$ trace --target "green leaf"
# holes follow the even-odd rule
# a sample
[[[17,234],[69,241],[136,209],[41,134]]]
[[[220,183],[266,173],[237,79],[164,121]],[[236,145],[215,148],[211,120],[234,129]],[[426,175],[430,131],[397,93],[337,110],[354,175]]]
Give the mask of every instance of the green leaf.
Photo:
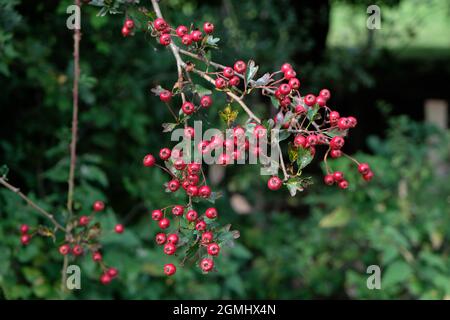
[[[289,143],[288,146],[288,156],[291,163],[295,162],[298,158],[298,148],[297,148],[292,144],[294,143]]]
[[[279,109],[280,105],[278,100],[273,96],[270,96],[271,102],[275,109]]]
[[[253,60],[250,60],[247,65],[247,72],[246,79],[247,83],[251,83],[249,82],[253,79],[257,72],[259,68],[255,63]]]
[[[308,148],[298,148],[297,157],[297,162],[299,169],[300,170],[307,166],[313,160],[313,156]]]
[[[393,263],[389,266],[388,266],[386,270],[383,274],[382,283],[383,288],[389,288],[399,283],[405,283],[409,279],[413,272],[412,267],[403,261],[399,260]]]
[[[345,208],[339,207],[327,215],[322,218],[319,223],[319,226],[323,228],[327,228],[342,227],[346,225],[350,219],[351,216],[349,211]]]
[[[265,86],[269,83],[270,79],[270,75],[269,73],[265,73],[264,75],[255,81],[253,80],[250,81],[250,85],[254,87]],[[271,95],[271,99],[273,98]]]
[[[292,133],[287,130],[279,130],[279,134],[278,139],[279,142],[283,141],[290,137],[291,134]]]
[[[4,178],[6,178],[8,173],[9,173],[9,169],[7,165],[3,165],[1,166],[0,167],[0,176]]]
[[[306,115],[307,119],[311,121],[313,121],[320,107],[316,104],[312,107],[308,108]]]
[[[174,130],[178,124],[176,123],[164,123],[162,124],[163,130],[163,132],[170,132]]]
[[[220,38],[215,38],[211,35],[206,38],[206,42],[209,46],[216,47],[217,47],[217,44],[220,40]]]
[[[346,136],[348,130],[341,130],[337,128],[333,128],[327,131],[322,132],[329,137],[334,138],[332,137],[339,136]]]
[[[207,95],[211,95],[212,93],[212,91],[200,85],[196,84],[195,87],[195,92],[199,94],[201,96]]]

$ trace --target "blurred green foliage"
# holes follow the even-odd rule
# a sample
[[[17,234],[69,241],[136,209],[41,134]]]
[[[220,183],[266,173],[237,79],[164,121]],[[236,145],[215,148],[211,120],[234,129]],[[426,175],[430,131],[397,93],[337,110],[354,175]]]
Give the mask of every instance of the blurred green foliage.
[[[217,187],[225,191],[217,206],[222,219],[241,231],[241,238],[217,260],[218,273],[205,276],[194,266],[187,266],[168,279],[162,274],[162,265],[169,260],[156,247],[153,240],[156,229],[148,214],[150,210],[171,204],[174,200],[165,194],[162,185],[167,180],[161,173],[141,168],[141,157],[148,152],[156,152],[170,137],[161,133],[161,123],[170,120],[168,113],[149,90],[156,85],[170,86],[177,79],[171,55],[140,34],[127,40],[120,36],[123,15],[98,17],[96,8],[84,6],[82,19],[79,158],[77,167],[76,210],[82,215],[96,199],[107,201],[107,211],[100,217],[107,230],[111,230],[117,219],[127,224],[123,236],[104,234],[104,260],[120,269],[120,278],[106,288],[98,283],[99,271],[88,257],[82,260],[82,290],[65,297],[72,298],[182,299],[188,298],[441,298],[450,296],[450,268],[448,240],[450,196],[447,173],[441,173],[427,155],[433,154],[439,163],[449,164],[448,132],[440,132],[402,117],[392,120],[386,140],[368,139],[373,155],[359,154],[361,160],[370,162],[376,174],[374,182],[368,185],[349,169],[347,161],[331,161],[333,168],[345,168],[352,184],[348,193],[322,186],[320,174],[309,192],[291,199],[287,193],[267,193],[264,178],[258,175],[258,167],[228,168],[226,177]],[[10,167],[9,178],[42,207],[60,216],[64,210],[69,161],[68,152],[71,119],[72,35],[65,27],[67,1],[28,2],[0,0],[0,165],[4,163]],[[292,56],[314,57],[317,39],[312,36],[309,27],[324,12],[290,10],[291,1],[226,1],[211,2],[168,0],[164,2],[165,15],[174,24],[209,20],[215,22],[222,49],[215,54],[224,63],[231,63],[237,58],[257,60],[264,72],[277,67]],[[24,248],[19,245],[18,225],[25,222],[32,225],[44,222],[15,195],[0,188],[0,298],[58,298],[62,260],[50,239],[33,239],[32,244]],[[331,53],[325,52],[319,63],[306,60],[297,60],[303,75],[308,75],[304,90],[315,90],[330,81],[340,96],[375,82],[366,68],[377,58],[378,52],[368,54],[362,50],[344,50]],[[365,267],[377,263],[383,270],[382,290],[367,290]],[[237,194],[244,195],[254,208],[250,215],[237,215],[230,204],[231,197]],[[252,104],[258,112],[269,114],[267,104],[255,98]],[[213,125],[218,123],[217,107],[210,110],[207,120]],[[218,105],[226,102],[217,97]]]

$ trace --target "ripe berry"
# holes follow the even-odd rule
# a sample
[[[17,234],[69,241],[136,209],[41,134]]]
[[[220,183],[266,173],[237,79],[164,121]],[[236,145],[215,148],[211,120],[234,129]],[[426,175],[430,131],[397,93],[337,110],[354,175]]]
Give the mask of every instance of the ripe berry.
[[[164,90],[160,92],[159,97],[162,102],[166,102],[166,103],[170,101],[172,97],[172,93],[168,90]]]
[[[224,153],[220,154],[218,159],[217,164],[225,166],[228,165],[231,161],[231,160],[228,154]]]
[[[223,75],[227,78],[231,79],[234,75],[234,70],[230,67],[225,67],[223,71]]]
[[[241,60],[237,60],[239,61],[236,61],[233,67],[235,72],[236,72],[240,74],[244,74],[246,70],[247,66],[245,62]]]
[[[176,246],[174,244],[170,243],[166,243],[163,250],[165,254],[169,255],[173,255],[176,251]]]
[[[307,148],[309,146],[313,146],[317,144],[317,136],[315,135],[308,135],[310,136],[306,137],[306,144]]]
[[[181,38],[182,37],[188,33],[188,28],[186,26],[182,25],[181,25],[176,28],[176,32],[177,36]]]
[[[186,219],[191,222],[195,221],[198,217],[198,213],[194,210],[189,210],[186,215]]]
[[[291,105],[292,102],[290,98],[288,97],[286,97],[280,101],[280,103],[281,107],[286,108]]]
[[[23,224],[20,226],[20,230],[21,234],[25,234],[28,233],[29,229],[29,226],[25,224]]]
[[[212,243],[207,246],[207,251],[209,255],[216,256],[219,254],[220,250],[220,249],[219,245],[215,243]]]
[[[213,239],[213,233],[209,231],[207,231],[202,234],[202,238],[201,239],[202,243],[206,244],[210,243]]]
[[[344,145],[345,141],[343,137],[339,136],[334,136],[330,141],[330,148],[333,149],[341,149]]]
[[[229,81],[229,85],[231,86],[235,86],[235,87],[239,85],[240,81],[240,78],[237,76],[233,76]]]
[[[169,227],[170,225],[170,220],[167,218],[162,218],[159,222],[159,226],[161,229],[165,229]]]
[[[214,266],[214,263],[212,259],[208,258],[203,258],[200,263],[200,265],[201,269],[205,272],[208,272],[212,270]]]
[[[290,85],[291,89],[296,90],[300,88],[300,83],[299,79],[295,78],[291,78],[289,81],[289,87]]]
[[[172,244],[175,245],[177,244],[179,240],[179,236],[176,234],[169,234],[167,238],[167,242]]]
[[[117,224],[114,229],[116,233],[120,234],[124,232],[124,226],[121,224]]]
[[[226,87],[227,86],[227,82],[222,78],[216,78],[215,83],[216,88],[218,89],[222,89]]]
[[[338,183],[339,188],[343,189],[347,189],[349,184],[347,180],[343,180]]]
[[[187,115],[188,115],[192,114],[195,110],[195,106],[190,102],[187,102],[183,103],[182,107],[182,111]]]
[[[297,135],[294,139],[294,146],[296,147],[300,147],[305,148],[307,143],[307,141],[305,137],[301,135]]]
[[[154,20],[153,25],[156,30],[161,31],[162,31],[168,27],[168,25],[165,20],[161,18],[158,18]]]
[[[88,225],[90,220],[88,216],[83,215],[83,217],[82,215],[79,219],[79,224],[80,226],[84,226]]]
[[[358,169],[359,173],[361,173],[363,175],[367,174],[370,170],[370,166],[366,163],[362,163],[358,165]]]
[[[356,127],[357,123],[357,119],[355,117],[351,116],[347,118],[349,127],[352,128]]]
[[[316,101],[316,97],[312,94],[309,94],[304,97],[304,103],[308,106],[312,106],[314,105]]]
[[[214,32],[214,26],[213,24],[209,22],[205,22],[203,26],[203,29],[206,34],[210,34]]]
[[[339,171],[335,171],[333,174],[334,180],[337,182],[339,182],[343,180],[344,179],[344,175],[343,173]]]
[[[372,180],[373,176],[374,178],[374,173],[371,171],[367,172],[367,173],[363,175],[363,179],[366,181],[368,181]]]
[[[182,187],[184,190],[188,190],[186,189],[191,185],[189,181],[188,180],[184,180],[182,183]]]
[[[93,205],[93,210],[97,212],[102,211],[104,210],[105,206],[104,202],[102,201],[95,201]]]
[[[342,151],[338,149],[334,149],[330,151],[330,154],[332,158],[338,158],[342,156]]]
[[[176,161],[175,159],[174,165],[175,169],[180,170],[180,171],[185,169],[186,165],[183,159],[177,159]]]
[[[292,68],[291,64],[287,63],[284,63],[281,68],[280,70],[284,73],[288,71],[288,70],[292,70]]]
[[[164,273],[168,276],[170,276],[176,273],[176,269],[175,265],[170,263],[171,264],[165,264],[164,267]]]
[[[199,181],[199,176],[197,175],[189,174],[187,178],[187,180],[189,183],[189,185],[197,185]],[[199,193],[200,195],[200,191],[199,189]]]
[[[134,21],[131,19],[126,19],[124,25],[129,29],[133,29],[134,27]]]
[[[316,135],[317,139],[317,144],[325,144],[329,141],[327,141],[327,137],[323,134],[319,133],[321,134],[318,134]]]
[[[207,208],[205,212],[205,216],[209,219],[213,219],[217,218],[217,209],[215,208]]]
[[[125,37],[126,37],[130,35],[131,31],[130,29],[125,26],[123,26],[121,30],[121,32],[124,38]]]
[[[107,274],[112,278],[113,278],[117,277],[118,273],[118,270],[116,268],[112,267],[111,267],[107,270]]]
[[[78,256],[82,255],[84,250],[83,251],[83,247],[79,245],[75,245],[72,250],[73,255]]]
[[[348,118],[343,117],[339,119],[337,124],[338,124],[339,129],[341,130],[345,130],[349,128],[350,128],[350,120],[349,122]]]
[[[104,285],[106,285],[110,283],[112,279],[111,278],[108,274],[104,273],[105,274],[102,274],[100,278],[100,282]]]
[[[196,42],[197,42],[201,41],[203,37],[202,32],[198,30],[194,30],[191,34],[192,40]]]
[[[336,111],[331,111],[329,115],[329,120],[332,125],[338,124],[337,123],[340,118],[340,114]]]
[[[319,96],[323,97],[326,100],[330,99],[331,95],[330,91],[327,89],[322,89],[319,94]]]
[[[183,36],[182,35],[182,40],[181,40],[184,45],[188,46],[192,44],[193,40],[191,35],[187,34]]]
[[[260,139],[266,136],[267,132],[267,130],[264,126],[260,125],[255,126],[255,127],[253,132],[255,137]]]
[[[203,198],[209,198],[211,194],[211,190],[209,186],[201,186],[198,191],[198,195]]]
[[[324,178],[324,183],[328,185],[333,185],[334,183],[334,178],[332,174],[327,174]]]
[[[175,205],[172,209],[172,214],[176,216],[182,216],[184,212],[184,207],[180,205]]]
[[[212,104],[213,100],[212,102],[212,97],[210,95],[206,95],[202,97],[200,101],[200,105],[204,108],[209,108]]]
[[[182,157],[182,150],[178,148],[173,148],[171,153],[171,157],[174,159],[178,159]]]
[[[31,236],[27,234],[25,234],[21,236],[21,241],[22,245],[28,245],[31,239]]]
[[[97,251],[93,253],[92,256],[93,261],[96,262],[102,261],[102,254],[99,252]]]
[[[159,41],[161,45],[168,46],[171,42],[171,38],[170,34],[162,34],[160,37]]]
[[[198,195],[198,187],[194,185],[189,185],[186,190],[186,194],[191,197],[194,197]]]
[[[163,233],[158,233],[155,238],[156,243],[159,245],[161,245],[165,243],[166,241],[166,235]]]
[[[281,94],[285,95],[289,95],[291,91],[292,90],[290,85],[285,83],[286,84],[281,84],[278,89]]]
[[[64,244],[59,247],[59,253],[62,255],[67,255],[70,251],[70,246],[68,244]]]
[[[188,170],[189,174],[198,174],[200,172],[201,166],[199,163],[194,163],[196,162],[188,164]]]
[[[316,103],[321,107],[324,107],[326,105],[326,101],[322,96],[318,96],[316,99]]]
[[[196,223],[195,229],[198,231],[202,231],[206,230],[207,225],[205,221],[201,220]]]
[[[177,191],[179,189],[180,185],[179,181],[177,180],[172,180],[168,182],[168,189],[173,192]]]
[[[171,155],[171,150],[168,148],[162,148],[159,153],[159,158],[160,156],[161,160],[165,161],[169,159]]]
[[[291,70],[286,70],[288,71],[284,72],[284,77],[289,80],[294,78],[296,77],[296,73],[293,69],[289,69]]]
[[[161,210],[157,209],[152,211],[152,219],[156,221],[157,221],[161,220],[163,216],[163,212]]]
[[[143,165],[146,167],[152,167],[155,163],[156,161],[153,155],[149,154],[145,156],[143,160]]]
[[[279,177],[273,176],[268,181],[268,188],[273,191],[280,189],[282,185],[282,181]]]
[[[305,113],[306,111],[306,109],[301,105],[297,105],[295,108],[295,113],[300,114]]]

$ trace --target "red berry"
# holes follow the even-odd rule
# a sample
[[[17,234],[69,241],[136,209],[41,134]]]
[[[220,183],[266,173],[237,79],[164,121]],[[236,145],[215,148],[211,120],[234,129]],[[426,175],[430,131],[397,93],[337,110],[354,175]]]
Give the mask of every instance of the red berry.
[[[166,103],[170,101],[172,97],[172,93],[168,90],[162,90],[159,95],[159,97],[162,102],[166,102]]]
[[[216,78],[215,83],[216,88],[218,89],[222,89],[226,87],[227,86],[227,82],[222,78]]]
[[[125,26],[123,26],[121,30],[121,32],[124,38],[125,37],[126,37],[130,35],[131,31],[130,29]]]
[[[104,210],[105,206],[104,202],[102,201],[95,201],[93,205],[93,210],[97,212],[102,211]]]
[[[70,251],[70,246],[68,244],[64,244],[59,247],[59,253],[62,255],[67,255]]]
[[[177,244],[179,240],[179,236],[176,234],[169,234],[167,238],[167,242],[172,244],[175,245]]]
[[[188,164],[188,172],[191,174],[198,174],[200,172],[201,166],[199,163],[194,163],[196,162]]]
[[[291,64],[287,63],[284,63],[281,68],[280,70],[284,73],[288,71],[288,70],[292,70],[292,68]]]
[[[159,158],[160,156],[161,160],[165,161],[169,159],[171,155],[171,150],[168,148],[162,148],[159,153]]]
[[[200,105],[204,108],[208,108],[212,105],[213,101],[212,102],[212,97],[208,95],[206,95],[202,97],[200,101]]]
[[[246,70],[247,66],[245,62],[241,60],[237,60],[239,61],[236,61],[233,67],[235,72],[236,72],[240,74],[244,74]]]
[[[256,125],[253,132],[254,134],[254,136],[260,139],[266,136],[267,132],[267,130],[264,126],[260,125]]]
[[[134,21],[131,19],[126,19],[124,25],[129,29],[133,29],[134,27]]]
[[[21,234],[25,234],[28,233],[29,229],[29,226],[25,224],[23,224],[20,226],[20,230]]]
[[[209,22],[205,22],[203,26],[203,29],[206,34],[210,34],[214,32],[214,26],[213,24]]]
[[[82,255],[84,251],[82,246],[80,245],[75,245],[72,250],[73,255],[78,256]]]
[[[110,283],[112,279],[111,278],[108,274],[104,273],[105,274],[102,274],[100,278],[100,282],[104,285],[106,285]]]
[[[316,145],[317,143],[317,136],[315,135],[308,135],[310,136],[306,137],[306,145],[307,147]]]
[[[374,178],[374,173],[371,171],[367,172],[367,173],[363,175],[363,179],[366,181],[368,181],[372,180],[373,176]]]
[[[186,190],[186,194],[191,197],[195,197],[198,196],[199,191],[197,190],[199,190],[197,186],[193,185],[189,185]]]
[[[291,89],[296,90],[300,88],[300,83],[299,79],[295,78],[291,78],[289,81],[289,87],[290,85]]]
[[[334,183],[334,178],[332,174],[327,174],[324,178],[324,183],[328,185],[333,185]]]
[[[155,238],[156,243],[159,245],[161,245],[165,243],[167,238],[166,239],[166,235],[163,233],[158,233]]]
[[[305,113],[306,111],[306,109],[301,105],[297,105],[295,108],[295,113],[300,114]]]
[[[188,28],[186,26],[182,25],[181,25],[176,28],[176,33],[178,37],[182,38],[183,36],[188,34]]]
[[[268,181],[268,188],[273,191],[280,189],[282,185],[282,181],[279,177],[273,176]]]
[[[326,105],[326,101],[322,96],[318,96],[316,99],[316,103],[321,107],[324,107]]]
[[[203,198],[209,198],[211,194],[211,190],[209,186],[201,186],[198,190],[198,195]]]
[[[168,182],[168,189],[173,192],[177,191],[179,189],[180,185],[179,181],[177,180],[172,180]]]
[[[188,190],[186,189],[191,185],[189,181],[188,180],[184,180],[182,183],[182,187],[184,190]]]
[[[333,174],[334,180],[337,182],[339,182],[343,180],[344,179],[344,175],[343,173],[339,171],[335,171]]]
[[[320,96],[325,99],[326,102],[329,98],[330,100],[331,95],[329,90],[327,89],[322,89],[319,94],[319,96]]]
[[[205,272],[208,272],[212,270],[214,266],[214,263],[212,259],[208,258],[203,258],[200,263],[200,265],[201,269]]]
[[[333,149],[341,149],[344,145],[345,141],[343,137],[339,136],[334,136],[330,141],[330,148]]]
[[[342,156],[342,151],[338,149],[332,149],[330,152],[331,157],[334,158],[338,158]]]
[[[240,78],[237,76],[233,76],[229,81],[229,85],[231,86],[235,86],[235,87],[239,85],[240,81]]]
[[[201,41],[203,37],[202,32],[198,30],[194,30],[191,34],[192,40],[196,42],[197,42]]]
[[[157,209],[152,211],[152,219],[156,221],[160,221],[161,220],[163,216],[163,212],[161,210]]]
[[[102,261],[102,254],[99,252],[97,251],[93,253],[92,256],[93,261],[96,262]]]
[[[194,210],[189,210],[186,215],[186,219],[191,222],[195,221],[198,217],[198,213]]]
[[[182,150],[178,148],[173,148],[171,153],[171,157],[174,159],[178,159],[182,158]]]
[[[175,205],[172,209],[172,214],[176,216],[182,216],[184,212],[184,207],[180,205]]]
[[[358,169],[359,173],[361,173],[363,175],[367,174],[370,170],[370,166],[366,163],[362,163],[358,165]]]
[[[176,273],[176,269],[175,265],[170,263],[171,264],[165,264],[164,267],[164,273],[168,276],[170,276]]]
[[[345,130],[349,128],[350,128],[350,120],[349,122],[348,118],[343,117],[339,119],[337,124],[338,124],[339,129],[341,130]]]
[[[294,146],[296,147],[300,147],[305,148],[307,143],[307,139],[303,136],[301,135],[297,135],[294,139]]]
[[[343,180],[338,183],[339,188],[343,189],[347,189],[349,184],[347,180]]]
[[[175,169],[180,170],[180,171],[185,169],[186,165],[183,159],[177,159],[176,161],[175,159],[174,165]]]
[[[22,245],[28,245],[31,239],[31,236],[27,234],[25,234],[21,236],[21,241]]]
[[[162,34],[160,37],[159,41],[161,45],[168,46],[171,42],[171,38],[170,34]]]
[[[207,231],[202,234],[202,243],[206,244],[210,243],[213,239],[213,233],[209,231]]]
[[[290,85],[288,84],[281,84],[278,89],[281,94],[285,95],[289,95],[291,91],[292,90]]]
[[[187,102],[183,103],[182,107],[182,111],[187,115],[188,115],[192,114],[195,110],[195,106],[190,102]]]
[[[231,79],[234,75],[234,70],[230,67],[225,67],[223,70],[223,75],[227,78]]]
[[[169,227],[170,225],[170,220],[167,218],[162,218],[159,222],[159,226],[161,229],[165,229]]]
[[[114,229],[116,233],[120,234],[124,232],[124,226],[121,224],[117,224]]]
[[[219,245],[215,243],[212,243],[207,246],[207,251],[209,255],[216,256],[219,254],[220,250],[220,249]]]
[[[192,44],[193,40],[191,35],[187,34],[183,36],[182,35],[182,40],[181,40],[184,45],[188,46]]]
[[[218,159],[217,164],[225,166],[229,164],[231,161],[231,160],[228,154],[224,153],[220,154]],[[234,145],[234,142],[233,143]]]
[[[173,255],[176,251],[176,246],[174,244],[170,243],[166,243],[163,250],[165,254],[169,255]]]
[[[199,176],[197,175],[189,174],[187,178],[187,180],[189,183],[189,185],[197,185],[199,181]],[[200,189],[199,192],[200,194]]]
[[[293,69],[289,69],[291,70],[286,70],[288,71],[284,72],[284,77],[289,80],[294,78],[296,77],[296,73]]]
[[[309,94],[304,97],[304,103],[308,106],[312,106],[314,105],[316,101],[316,97],[312,94]]]
[[[351,116],[347,118],[349,127],[352,128],[356,127],[357,123],[357,119],[355,117]]]
[[[207,225],[205,221],[201,220],[196,223],[195,229],[198,231],[202,231],[206,230]]]
[[[112,267],[111,267],[107,270],[107,274],[112,278],[113,278],[117,277],[118,273],[118,270],[116,268]]]
[[[79,219],[79,225],[81,226],[85,226],[89,224],[90,220],[88,216],[83,215],[83,217],[82,215]]]
[[[156,30],[161,31],[162,31],[168,27],[168,25],[165,20],[161,18],[158,18],[154,20],[153,25]]]
[[[153,155],[149,154],[145,156],[143,160],[143,165],[146,167],[152,167],[155,163],[156,161]]]
[[[329,115],[329,120],[332,125],[338,124],[337,123],[340,118],[340,114],[336,111],[331,111]]]

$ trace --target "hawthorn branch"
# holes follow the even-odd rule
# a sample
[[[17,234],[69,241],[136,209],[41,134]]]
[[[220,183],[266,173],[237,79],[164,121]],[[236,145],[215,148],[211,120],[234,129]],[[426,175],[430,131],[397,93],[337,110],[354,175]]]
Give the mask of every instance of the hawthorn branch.
[[[58,229],[65,232],[66,230],[62,225],[57,222],[53,215],[42,208],[20,191],[20,189],[12,185],[5,180],[5,178],[1,177],[0,178],[0,184],[2,185],[11,191],[15,193],[20,197],[30,206],[40,213],[40,214],[48,219],[52,222],[56,229]]]

